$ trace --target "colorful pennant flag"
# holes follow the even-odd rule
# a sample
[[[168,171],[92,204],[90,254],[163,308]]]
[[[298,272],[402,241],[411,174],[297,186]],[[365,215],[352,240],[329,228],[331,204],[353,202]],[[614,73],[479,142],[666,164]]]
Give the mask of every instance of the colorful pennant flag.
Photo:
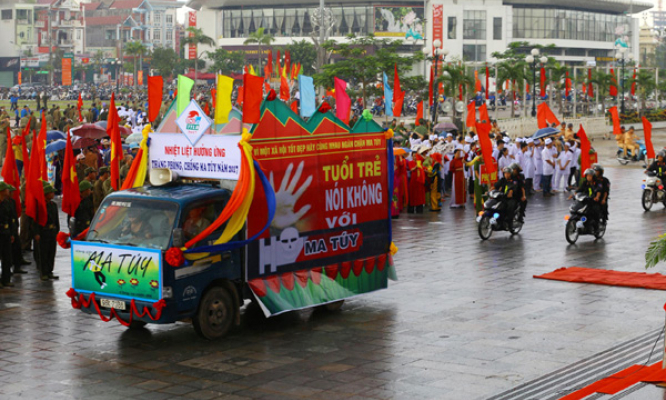
[[[298,77],[300,97],[300,115],[304,118],[308,118],[312,116],[316,111],[316,96],[313,78],[308,76],[303,75],[299,75]]]
[[[218,81],[216,93],[216,104],[214,116],[214,124],[223,124],[228,122],[228,116],[232,109],[231,97],[233,89],[233,78],[222,75],[218,75]]]
[[[262,87],[263,85],[263,78],[248,74],[245,74],[243,80],[244,81],[243,88],[243,123],[259,123],[261,116],[261,103],[263,99]]]
[[[179,117],[185,109],[190,102],[191,98],[191,91],[194,85],[194,81],[193,80],[182,75],[178,75],[177,92],[177,117]]]
[[[334,76],[335,89],[336,107],[336,116],[343,121],[348,124],[350,114],[351,100],[346,92],[347,84],[346,82]]]
[[[119,127],[120,120],[115,103],[115,94],[112,93],[107,124],[107,133],[110,138],[111,143],[110,172],[111,185],[114,190],[119,190],[120,186],[120,164],[123,157],[123,153]],[[188,99],[189,97],[189,89],[186,89]],[[181,85],[180,77],[178,84]],[[178,96],[181,96],[180,92]]]
[[[64,157],[64,162],[61,179],[62,185],[62,203],[61,208],[63,212],[70,216],[74,216],[81,200],[80,195],[78,178],[71,140],[70,132],[68,129],[66,147]]]

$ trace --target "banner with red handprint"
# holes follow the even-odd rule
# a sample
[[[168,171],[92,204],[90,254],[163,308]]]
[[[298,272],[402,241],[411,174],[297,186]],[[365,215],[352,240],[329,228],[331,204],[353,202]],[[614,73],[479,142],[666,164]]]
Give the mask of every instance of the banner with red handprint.
[[[266,102],[261,120],[250,143],[253,148],[253,156],[268,176],[276,195],[276,214],[269,231],[247,247],[247,280],[259,298],[261,293],[274,294],[283,292],[262,289],[274,287],[286,289],[287,300],[280,296],[272,298],[273,309],[264,302],[271,314],[385,288],[389,269],[383,267],[389,262],[390,230],[389,206],[390,202],[388,152],[386,136],[378,125],[364,124],[371,132],[351,132],[330,112],[318,113],[306,123],[280,102]],[[266,203],[261,194],[256,193],[247,222],[247,236],[253,235],[265,225]],[[328,267],[331,276],[336,276],[339,268],[340,273],[337,294],[323,291],[325,297],[315,296],[305,288],[321,280],[323,267]],[[293,285],[295,277],[305,280],[301,286]],[[379,256],[383,257],[381,263],[376,262]],[[381,272],[374,267],[381,264]]]

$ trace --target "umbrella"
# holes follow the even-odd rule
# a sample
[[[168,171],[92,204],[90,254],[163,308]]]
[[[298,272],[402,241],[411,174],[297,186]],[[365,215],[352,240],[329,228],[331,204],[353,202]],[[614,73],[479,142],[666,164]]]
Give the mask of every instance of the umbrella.
[[[446,131],[446,132],[455,130],[459,130],[457,126],[451,122],[444,122],[437,124],[435,127],[435,131],[438,133]]]
[[[393,151],[394,156],[405,155],[407,152],[402,148],[394,148]]]
[[[107,129],[107,127],[108,121],[104,120],[105,121],[98,121],[93,125],[96,125],[100,127],[105,130]]]
[[[96,146],[97,143],[96,143],[95,139],[83,137],[79,137],[81,138],[76,138],[73,143],[73,148],[75,149],[79,149],[86,148],[92,146]]]
[[[84,124],[80,126],[72,129],[71,130],[71,134],[82,138],[99,139],[106,137],[108,137],[106,130],[97,125],[93,124]]]
[[[129,143],[127,144],[134,143],[140,143],[143,138],[143,137],[142,133],[138,132],[136,133],[134,133],[125,138],[125,143]]]
[[[45,154],[49,154],[65,149],[67,141],[63,139],[59,139],[52,142],[47,145],[45,149]]]
[[[130,135],[131,134],[131,130],[130,129],[123,126],[119,126],[119,130],[121,137],[125,137]],[[108,125],[108,121],[99,121],[94,124],[95,125],[101,128],[105,131],[107,130]]]
[[[541,138],[553,135],[554,134],[559,134],[561,130],[554,128],[548,127],[546,128],[540,129],[536,131],[532,138],[535,139]]]
[[[66,138],[66,134],[61,131],[55,130],[50,130],[52,131],[47,131],[47,142],[50,142],[55,140],[64,139]]]

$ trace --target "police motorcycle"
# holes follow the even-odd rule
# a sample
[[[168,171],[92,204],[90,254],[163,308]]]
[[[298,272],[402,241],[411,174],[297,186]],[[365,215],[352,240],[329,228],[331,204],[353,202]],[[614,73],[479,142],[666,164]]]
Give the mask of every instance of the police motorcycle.
[[[597,228],[589,215],[589,210],[594,199],[586,193],[578,192],[574,194],[574,203],[570,208],[570,215],[565,216],[566,225],[565,230],[565,236],[568,243],[575,244],[580,235],[594,235],[596,239],[600,239],[604,236],[606,229],[606,223],[602,220],[598,221]]]
[[[503,191],[495,190],[491,190],[488,195],[488,199],[484,204],[484,210],[480,212],[477,218],[479,235],[482,240],[486,240],[490,238],[493,231],[508,231],[513,235],[518,234],[522,229],[524,223],[520,221],[520,205],[516,202],[514,213],[514,217],[511,221],[507,218],[509,214],[506,209],[508,205],[508,199]]]
[[[616,153],[616,157],[618,161],[621,165],[626,165],[632,162],[642,162],[644,168],[646,167],[647,153],[645,145],[642,140],[637,140],[636,142],[639,146],[639,150],[637,155],[629,151],[630,158],[624,158],[624,149],[618,146],[618,149]]]
[[[647,178],[643,180],[644,184],[642,186],[643,191],[642,196],[642,205],[645,211],[650,211],[654,203],[662,202],[666,208],[666,191],[662,182],[655,172],[646,170]]]

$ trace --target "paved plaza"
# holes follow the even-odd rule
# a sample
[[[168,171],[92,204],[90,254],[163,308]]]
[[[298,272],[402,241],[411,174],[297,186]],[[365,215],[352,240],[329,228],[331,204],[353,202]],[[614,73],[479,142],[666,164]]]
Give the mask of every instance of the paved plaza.
[[[338,314],[319,310],[289,313],[267,320],[254,305],[244,311],[241,324],[224,340],[211,342],[200,339],[189,324],[182,323],[131,331],[114,322],[106,323],[72,308],[65,293],[70,287],[69,252],[59,249],[56,268],[61,280],[41,283],[33,266],[28,266],[30,273],[16,278],[16,288],[0,290],[0,399],[275,399],[543,399],[560,396],[630,365],[645,362],[664,322],[665,292],[533,279],[533,275],[568,266],[644,272],[644,253],[649,241],[665,231],[666,212],[660,204],[645,214],[640,205],[642,170],[634,168],[606,169],[612,182],[611,217],[605,239],[596,241],[590,236],[582,236],[574,247],[567,244],[564,237],[564,218],[570,204],[563,193],[551,198],[533,197],[528,207],[526,224],[520,235],[511,238],[507,232],[495,232],[489,242],[479,240],[473,210],[450,210],[413,216],[404,214],[394,224],[394,240],[400,251],[395,258],[399,280],[387,290],[348,300]],[[552,376],[571,375],[598,358],[600,367],[572,386],[547,379]],[[662,399],[665,392],[650,385],[626,395],[627,399]],[[510,393],[506,391],[522,387],[535,388],[532,395]],[[643,347],[629,355],[619,349],[641,342]],[[659,360],[663,347],[659,341],[651,360]],[[665,263],[652,272],[664,272]],[[600,359],[600,353],[614,358]],[[538,382],[550,382],[547,389]]]

